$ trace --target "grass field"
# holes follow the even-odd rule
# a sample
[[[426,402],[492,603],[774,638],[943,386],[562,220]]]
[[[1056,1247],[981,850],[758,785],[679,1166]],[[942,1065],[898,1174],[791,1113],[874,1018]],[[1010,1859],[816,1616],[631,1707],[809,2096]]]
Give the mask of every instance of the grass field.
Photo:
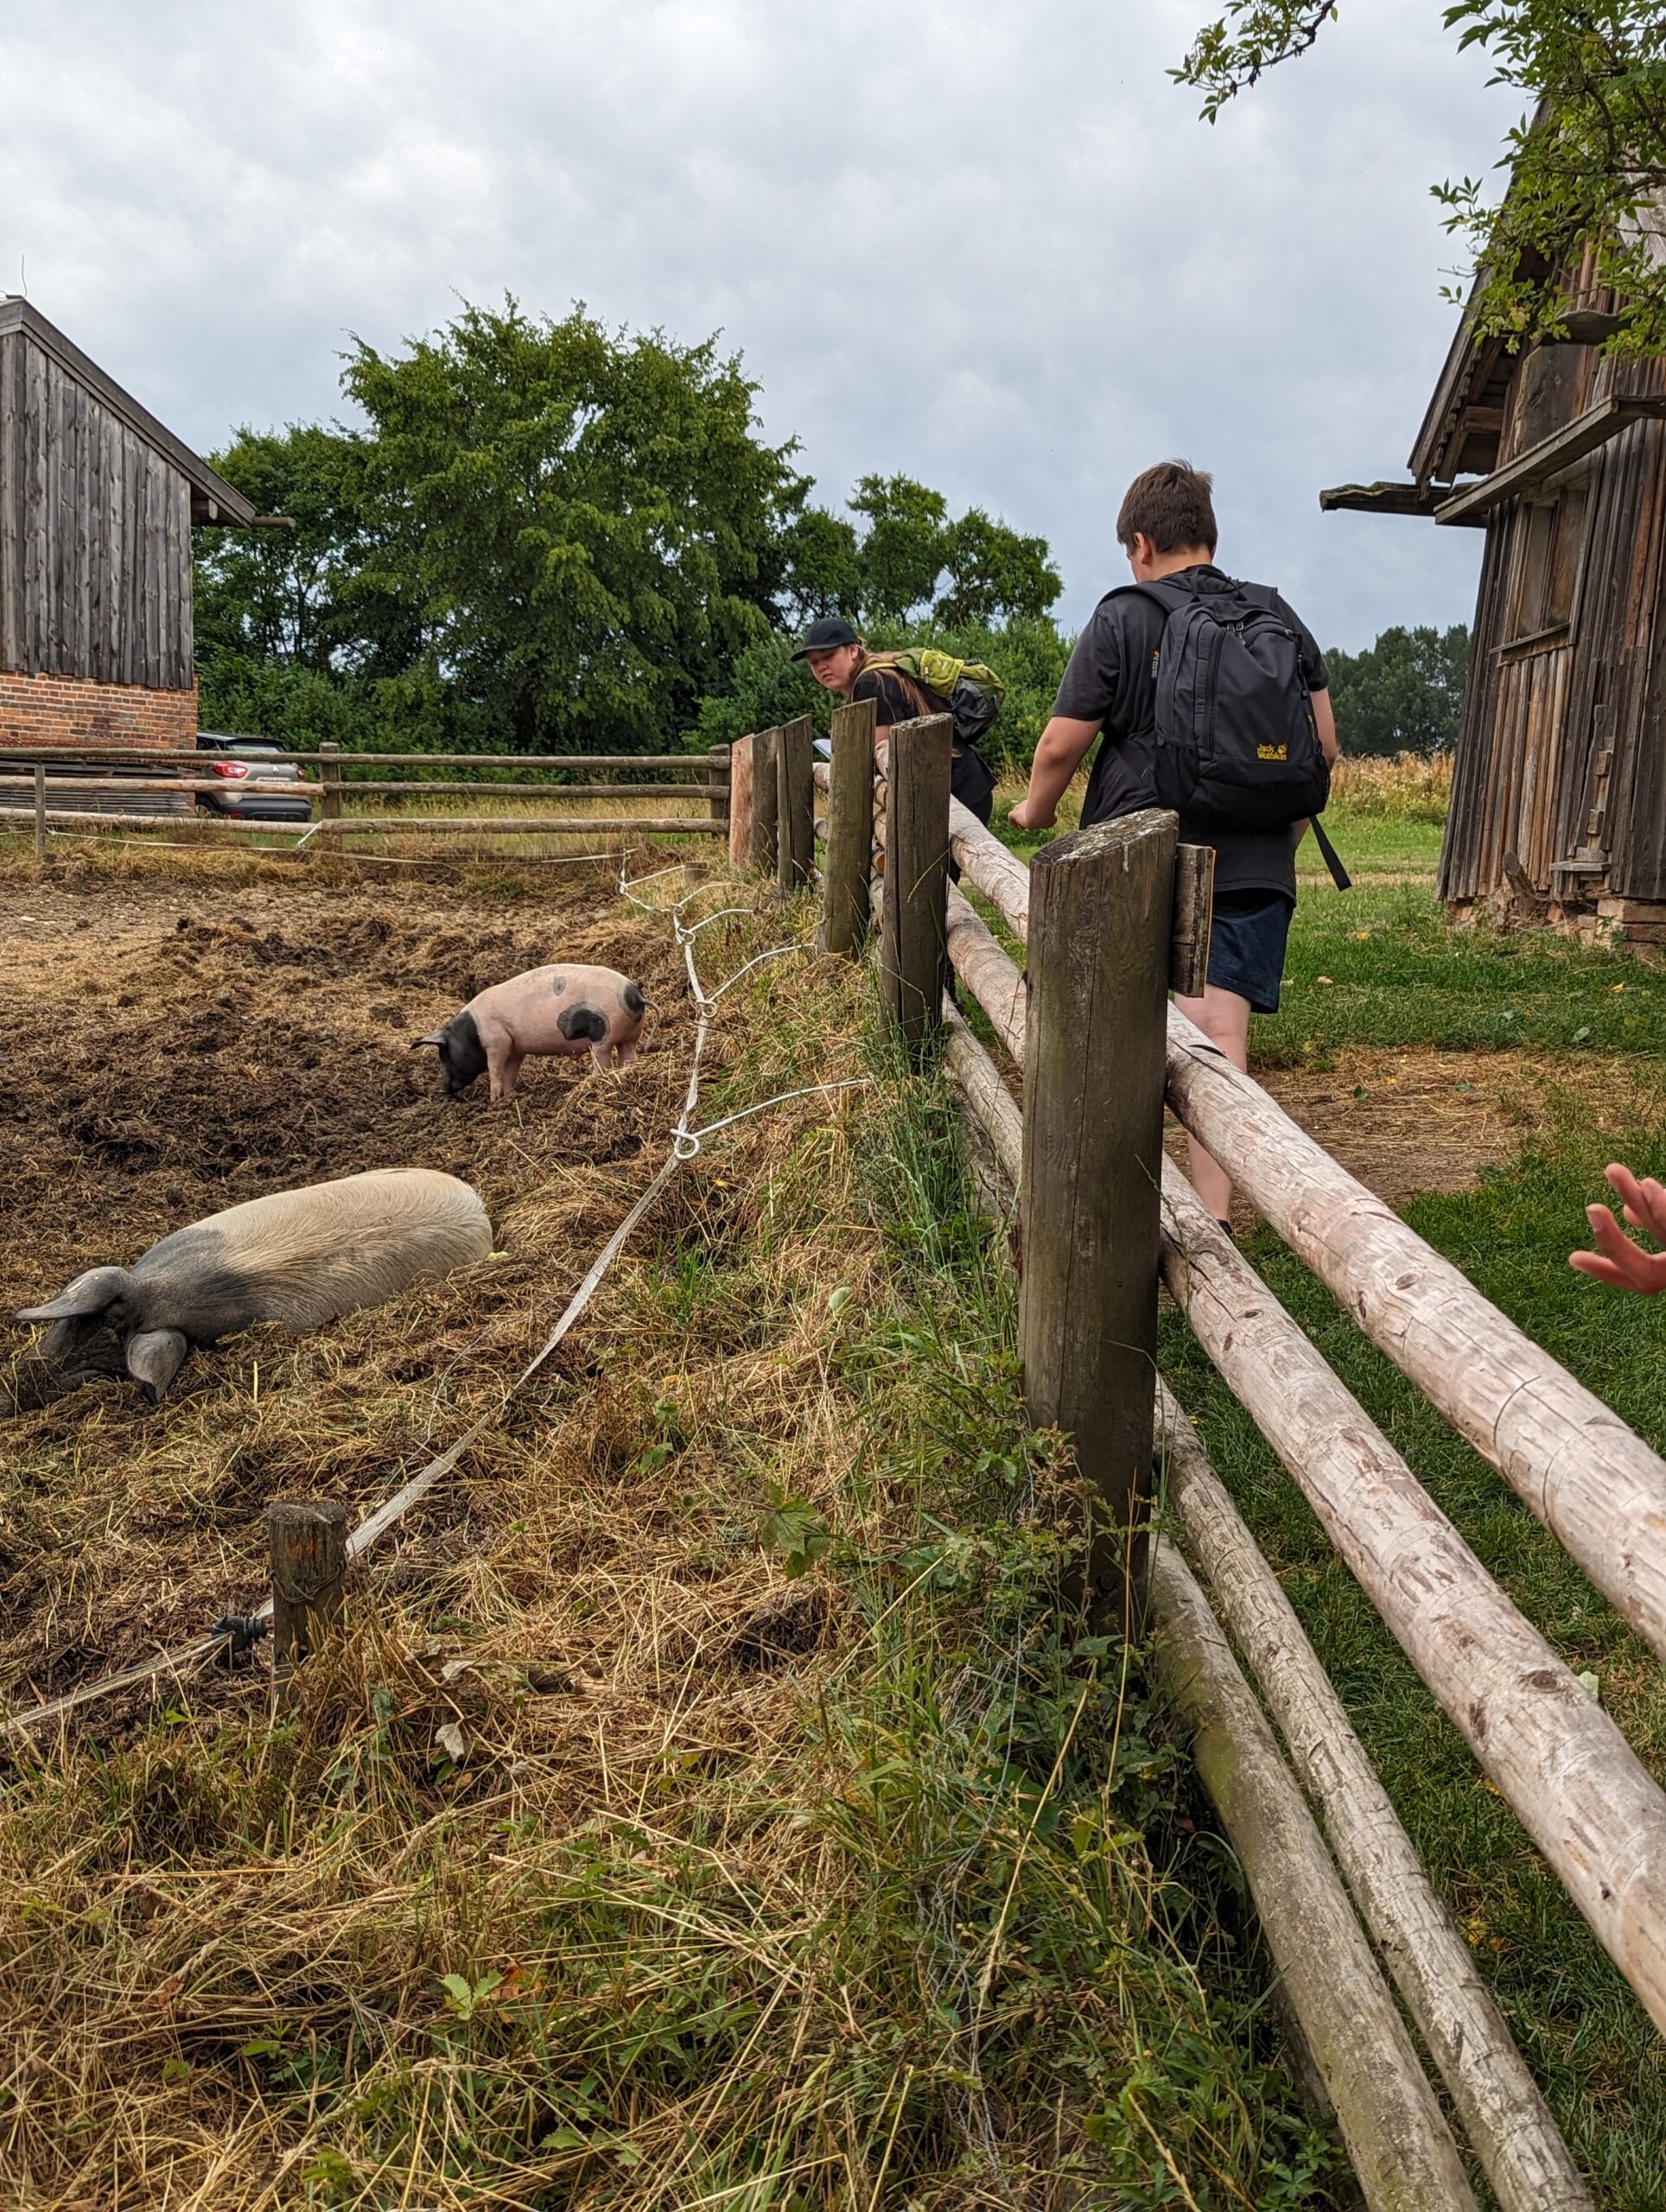
[[[1568,1269],[1568,1249],[1588,1242],[1582,1206],[1605,1193],[1602,1164],[1616,1156],[1658,1170],[1666,1151],[1666,974],[1618,949],[1447,926],[1431,891],[1440,827],[1344,802],[1328,825],[1358,883],[1340,895],[1322,873],[1304,868],[1281,1014],[1254,1024],[1251,1054],[1257,1067],[1327,1066],[1346,1074],[1389,1046],[1440,1053],[1455,1090],[1504,1092],[1533,1075],[1536,1124],[1517,1160],[1483,1170],[1470,1189],[1412,1198],[1402,1209],[1418,1231],[1657,1447],[1666,1446],[1666,1306],[1605,1291]],[[1666,2166],[1666,2065],[1659,2037],[1334,1554],[1305,1503],[1171,1311],[1165,1314],[1161,1358],[1336,1681],[1425,1860],[1466,1934],[1603,2207],[1655,2212]],[[1363,1338],[1325,1289],[1264,1230],[1247,1238],[1247,1255],[1401,1451],[1490,1569],[1576,1671],[1594,1673],[1606,1704],[1654,1772],[1666,1778],[1666,1685],[1659,1662],[1632,1637],[1535,1518]]]
[[[1311,842],[1303,846],[1281,1009],[1251,1025],[1251,1062],[1300,1116],[1318,1077],[1330,1097],[1364,1103],[1414,1061],[1428,1122],[1408,1116],[1394,1157],[1375,1158],[1414,1227],[1658,1448],[1666,1447],[1666,1306],[1604,1291],[1567,1268],[1568,1249],[1588,1242],[1583,1205],[1606,1195],[1601,1168],[1615,1156],[1657,1172],[1666,1156],[1666,970],[1616,945],[1450,925],[1434,893],[1448,780],[1439,766],[1363,762],[1345,766],[1326,824],[1355,882],[1338,893]],[[1164,1311],[1160,1357],[1330,1670],[1434,1879],[1471,1942],[1603,2208],[1657,2212],[1666,2164],[1666,2066],[1660,2037],[1335,1554],[1311,1510],[1171,1309]],[[1652,1770],[1666,1779],[1666,1676],[1504,1484],[1431,1411],[1275,1236],[1245,1223],[1246,1255],[1383,1429],[1494,1574],[1576,1671],[1595,1675],[1602,1698]],[[1419,1192],[1420,1155],[1484,1102],[1516,1133],[1507,1158],[1484,1162],[1455,1189]]]

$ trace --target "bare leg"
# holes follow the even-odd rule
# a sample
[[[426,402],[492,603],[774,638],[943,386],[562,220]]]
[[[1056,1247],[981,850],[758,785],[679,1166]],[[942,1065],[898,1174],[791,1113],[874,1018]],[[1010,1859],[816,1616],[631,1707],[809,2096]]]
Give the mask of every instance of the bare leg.
[[[617,1047],[617,1066],[622,1070],[633,1065],[638,1056],[638,1044],[634,1041],[621,1044]]]
[[[1213,985],[1207,985],[1202,998],[1175,996],[1175,1006],[1213,1040],[1233,1065],[1247,1071],[1247,1046],[1250,1006],[1246,998]],[[1217,1220],[1230,1221],[1232,1194],[1231,1182],[1212,1156],[1193,1139],[1189,1139],[1190,1179],[1200,1199]]]

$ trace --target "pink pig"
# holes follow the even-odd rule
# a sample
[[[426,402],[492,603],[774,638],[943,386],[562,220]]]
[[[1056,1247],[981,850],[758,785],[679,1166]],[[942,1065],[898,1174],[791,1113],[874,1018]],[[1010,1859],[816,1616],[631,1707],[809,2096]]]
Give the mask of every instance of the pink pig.
[[[492,1102],[513,1096],[522,1060],[529,1056],[575,1057],[588,1049],[599,1070],[629,1066],[635,1060],[646,1001],[637,985],[618,972],[601,966],[556,963],[528,970],[482,991],[441,1028],[416,1040],[412,1049],[432,1046],[438,1049],[449,1096],[461,1096],[483,1071],[489,1072]]]

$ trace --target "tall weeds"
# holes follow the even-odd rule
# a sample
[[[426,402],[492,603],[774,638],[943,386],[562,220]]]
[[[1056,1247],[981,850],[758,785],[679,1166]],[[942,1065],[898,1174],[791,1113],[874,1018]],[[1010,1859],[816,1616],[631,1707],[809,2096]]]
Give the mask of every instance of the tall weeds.
[[[948,1097],[871,1045],[864,977],[810,958],[763,966],[728,1001],[713,1115],[820,1075],[868,1074],[869,1087],[741,1122],[688,1167],[649,1245],[610,1278],[570,1358],[355,1599],[346,1631],[306,1666],[294,1710],[175,1691],[148,1725],[108,1743],[92,1732],[20,1760],[0,1805],[8,2058],[0,2082],[0,2146],[20,2205],[671,2207],[1239,2205],[1328,2202],[1334,2152],[1300,2120],[1263,2053],[1257,1962],[1233,1935],[1232,1881],[1194,1831],[1185,1773],[1117,1656],[1061,1602],[1077,1519],[1068,1465],[1021,1418],[1010,1288],[970,1199]],[[722,975],[807,915],[709,931],[703,957]]]

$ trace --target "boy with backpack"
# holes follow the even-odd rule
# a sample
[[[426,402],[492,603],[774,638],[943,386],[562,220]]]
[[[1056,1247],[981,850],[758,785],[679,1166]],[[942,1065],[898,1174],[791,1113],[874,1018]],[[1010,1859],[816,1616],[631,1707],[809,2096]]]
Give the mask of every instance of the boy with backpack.
[[[823,617],[811,624],[793,658],[804,660],[817,683],[855,702],[872,698],[876,705],[875,745],[887,741],[893,724],[929,715],[951,714],[955,725],[951,759],[951,792],[986,825],[991,817],[995,778],[976,746],[998,714],[1005,694],[1000,679],[981,664],[965,663],[930,648],[873,655],[850,624],[838,617]]]
[[[1324,659],[1312,635],[1274,589],[1231,580],[1213,564],[1218,537],[1209,475],[1178,461],[1148,468],[1127,490],[1116,527],[1135,582],[1107,594],[1079,637],[1034,757],[1027,794],[1010,816],[1018,830],[1047,829],[1075,771],[1102,732],[1080,817],[1084,827],[1154,805],[1178,810],[1181,841],[1212,846],[1217,853],[1213,918],[1205,995],[1175,1001],[1238,1068],[1247,1067],[1250,1014],[1277,1011],[1289,920],[1296,901],[1294,851],[1306,828],[1325,805],[1338,747]],[[1231,1184],[1217,1162],[1192,1141],[1190,1179],[1229,1235]],[[1321,848],[1340,886],[1347,881],[1314,821]]]

